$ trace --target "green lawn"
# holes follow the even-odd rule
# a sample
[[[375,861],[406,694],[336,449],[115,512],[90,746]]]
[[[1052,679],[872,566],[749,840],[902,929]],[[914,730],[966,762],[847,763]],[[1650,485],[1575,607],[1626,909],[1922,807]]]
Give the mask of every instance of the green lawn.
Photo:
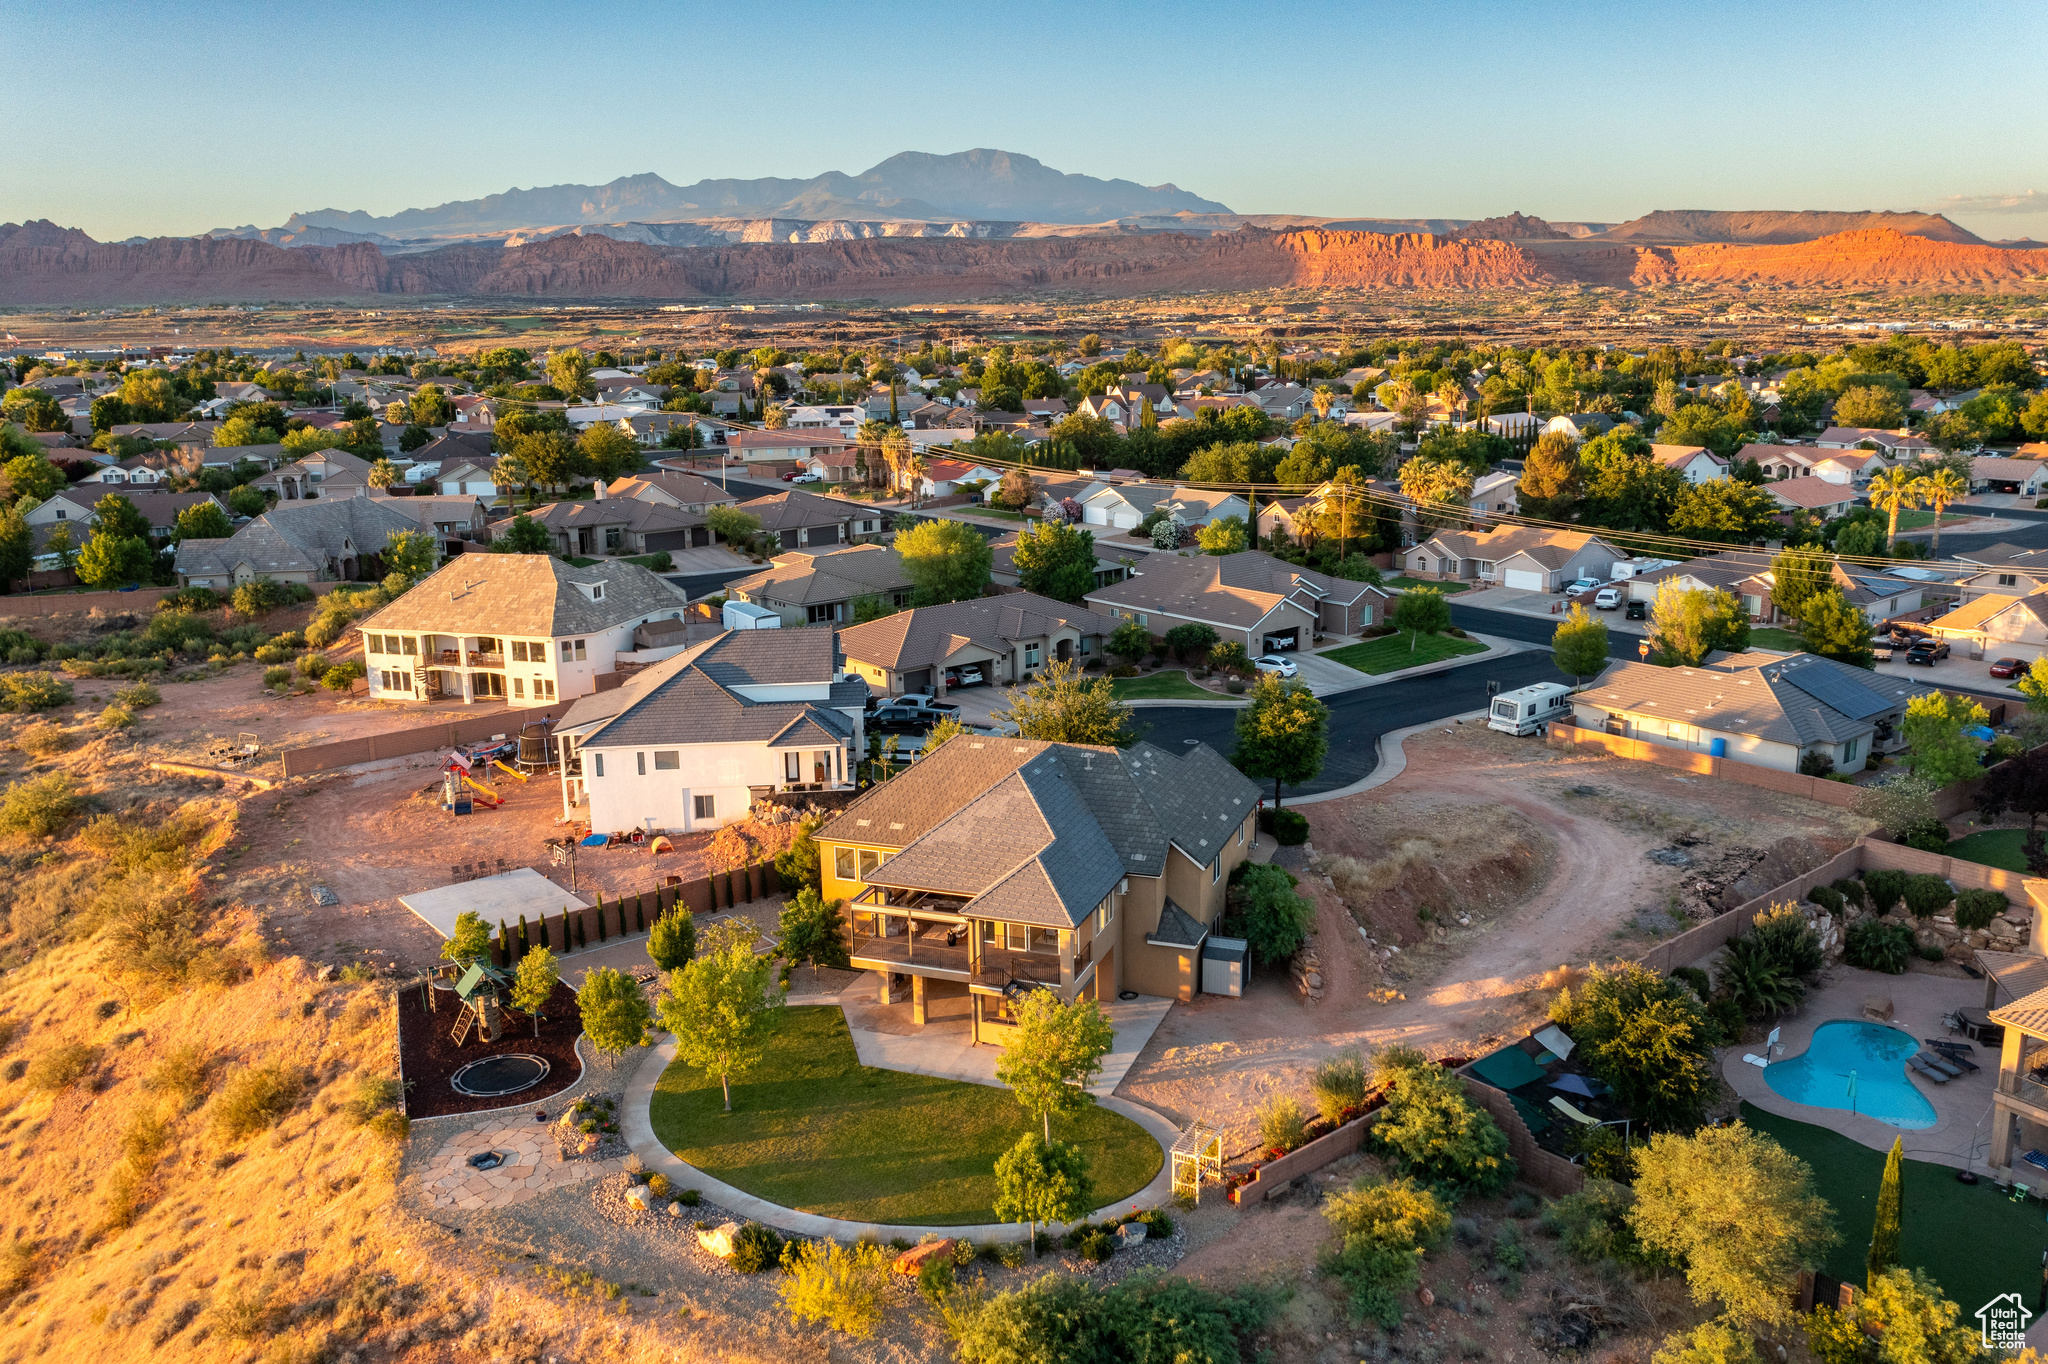
[[[1898,522],[1898,530],[1902,532],[1931,527],[1934,523],[1934,514],[1931,510],[1909,509],[1900,511]],[[1951,513],[1944,517],[1946,523],[1957,519],[1955,514]]]
[[[1904,1264],[1925,1269],[1959,1305],[1966,1323],[1977,1308],[2001,1293],[2019,1291],[2030,1308],[2040,1281],[2041,1252],[2048,1243],[2048,1232],[2038,1202],[2013,1203],[1987,1180],[1973,1187],[1956,1183],[1954,1168],[1908,1159],[1904,1164],[1901,1258]],[[1840,1240],[1824,1265],[1826,1273],[1861,1288],[1885,1154],[1821,1128],[1763,1112],[1745,1102],[1741,1119],[1754,1128],[1769,1134],[1811,1167],[1819,1193],[1833,1206]]]
[[[1413,638],[1405,634],[1396,634],[1324,651],[1320,655],[1365,673],[1383,674],[1483,651],[1487,647],[1475,640],[1458,638],[1448,635],[1420,635]]]
[[[1118,700],[1149,699],[1217,699],[1217,694],[1203,689],[1191,682],[1183,670],[1171,670],[1138,677],[1111,679]]]
[[[1790,652],[1800,652],[1805,648],[1799,636],[1785,630],[1773,627],[1751,628],[1749,639],[1753,647]]]
[[[1402,576],[1384,580],[1386,586],[1404,589],[1428,587],[1436,589],[1446,595],[1454,594],[1468,590],[1471,584],[1458,581],[1441,581],[1423,580]]]
[[[564,556],[564,561],[574,567],[581,568],[586,568],[598,562],[596,559],[576,556]]]
[[[733,1086],[733,1113],[723,1114],[719,1083],[676,1063],[663,1074],[651,1102],[651,1125],[664,1146],[697,1169],[787,1208],[854,1220],[913,1225],[956,1225],[994,1221],[994,1161],[1026,1131],[1031,1120],[1005,1089],[861,1066],[840,1008],[811,1006],[784,1009],[773,1022],[765,1059],[753,1080]],[[1053,1121],[1054,1137],[1079,1144],[1088,1156],[1098,1207],[1120,1203],[1148,1184],[1164,1163],[1160,1145],[1136,1123],[1097,1105],[1070,1119]]]
[[[1949,844],[1946,851],[1949,856],[2022,874],[2029,872],[2022,849],[2027,831],[2020,829],[1981,830]]]

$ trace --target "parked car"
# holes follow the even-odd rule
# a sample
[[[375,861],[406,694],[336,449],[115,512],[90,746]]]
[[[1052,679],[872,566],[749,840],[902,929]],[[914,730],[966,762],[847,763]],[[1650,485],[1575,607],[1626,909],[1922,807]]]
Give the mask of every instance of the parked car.
[[[1275,654],[1267,654],[1253,660],[1255,668],[1262,672],[1272,673],[1285,678],[1297,677],[1299,671],[1297,663]]]
[[[2009,679],[2017,676],[2022,672],[2027,670],[2027,664],[2018,658],[2001,658],[1992,663],[1989,668],[1989,675],[1994,678]]]
[[[821,475],[814,472],[803,472],[792,476],[787,480],[794,484],[815,484],[823,481]]]
[[[924,734],[945,718],[957,718],[957,710],[942,710],[935,707],[904,705],[899,703],[882,706],[866,717],[866,728],[872,732],[887,734]]]
[[[987,677],[984,670],[976,665],[958,668],[950,668],[945,671],[945,684],[949,691],[970,687],[987,685]]]
[[[1932,666],[1937,660],[1947,658],[1950,653],[1950,647],[1946,642],[1922,640],[1913,644],[1906,654],[1905,662],[1909,665]]]
[[[1627,620],[1644,620],[1647,616],[1648,603],[1640,600],[1631,600],[1627,603],[1624,614]]]
[[[797,476],[797,471],[791,471],[780,476],[782,482],[792,482]]]
[[[912,706],[945,712],[956,717],[960,708],[957,704],[938,700],[934,694],[928,693],[906,693],[892,699],[888,704],[900,706]]]
[[[1621,594],[1619,589],[1612,587],[1601,588],[1593,600],[1595,609],[1604,611],[1615,610],[1621,605]]]
[[[1582,578],[1567,585],[1563,590],[1564,594],[1574,596],[1593,591],[1600,587],[1600,583],[1592,579]]]

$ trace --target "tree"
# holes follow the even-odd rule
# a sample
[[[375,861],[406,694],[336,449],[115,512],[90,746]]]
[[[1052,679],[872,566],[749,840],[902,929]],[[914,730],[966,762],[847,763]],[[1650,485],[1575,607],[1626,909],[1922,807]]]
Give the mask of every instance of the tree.
[[[1720,589],[1690,589],[1671,578],[1659,586],[1651,612],[1650,640],[1668,659],[1683,666],[1695,666],[1714,650],[1741,651],[1749,644],[1749,619],[1738,598]]]
[[[992,552],[987,541],[977,529],[958,521],[940,518],[896,531],[892,542],[913,585],[913,602],[921,607],[980,597],[991,581]]]
[[[1012,468],[1004,473],[993,499],[997,505],[1019,511],[1031,505],[1039,486],[1026,470]]]
[[[1610,968],[1595,967],[1585,984],[1561,991],[1551,1004],[1550,1017],[1584,1048],[1588,1068],[1614,1091],[1618,1104],[1639,1118],[1662,1127],[1695,1126],[1718,1087],[1711,1060],[1715,1033],[1700,999],[1680,981],[1659,975],[1636,963],[1622,963]]]
[[[1242,867],[1227,895],[1227,916],[1234,936],[1245,938],[1257,960],[1271,965],[1289,960],[1305,941],[1314,920],[1314,906],[1297,893],[1298,880],[1286,869],[1266,863]]]
[[[1368,1136],[1374,1148],[1392,1156],[1401,1171],[1456,1197],[1500,1192],[1513,1178],[1518,1165],[1508,1153],[1507,1137],[1489,1115],[1469,1101],[1462,1081],[1452,1072],[1427,1060],[1419,1051],[1395,1045],[1380,1055],[1375,1074],[1386,1095],[1386,1103]]]
[[[1417,512],[1426,524],[1439,525],[1464,521],[1464,517],[1430,509],[1455,507],[1461,512],[1467,510],[1475,480],[1471,469],[1456,457],[1436,458],[1418,455],[1400,467],[1400,484],[1402,493],[1417,505]]]
[[[803,960],[813,964],[815,978],[819,967],[826,965],[844,968],[850,960],[843,930],[845,901],[841,900],[824,901],[814,885],[803,885],[784,906],[779,918],[776,954],[792,967]]]
[[[1986,1358],[1979,1331],[1960,1321],[1961,1310],[1922,1269],[1893,1267],[1870,1280],[1855,1309],[1861,1331],[1876,1336],[1875,1358],[1878,1364],[1973,1364]],[[2020,1358],[2039,1358],[2038,1352],[2028,1351]]]
[[[1984,743],[1964,731],[1985,726],[1989,715],[1982,704],[1937,692],[1913,697],[1908,700],[1902,729],[1909,747],[1912,773],[1939,788],[1978,774]]]
[[[1882,1274],[1898,1267],[1902,1224],[1902,1196],[1903,1158],[1902,1139],[1895,1137],[1884,1167],[1875,1213],[1872,1235],[1866,1257],[1866,1288],[1873,1287]]]
[[[1190,621],[1170,628],[1162,641],[1182,662],[1192,662],[1202,657],[1220,641],[1217,631],[1206,623]]]
[[[1518,484],[1518,505],[1522,515],[1539,520],[1568,521],[1577,508],[1582,492],[1576,445],[1565,432],[1545,432],[1536,442],[1525,460],[1522,477]]]
[[[1889,553],[1896,539],[1898,518],[1902,510],[1918,506],[1923,492],[1921,480],[1903,468],[1883,470],[1871,479],[1867,489],[1870,505],[1888,515],[1885,548]]]
[[[1150,650],[1152,638],[1148,629],[1138,623],[1135,618],[1126,617],[1111,632],[1106,643],[1107,650],[1113,655],[1134,661]],[[2048,711],[2048,664],[2044,664],[2041,708]]]
[[[1054,660],[1039,679],[1022,689],[1006,688],[1007,709],[993,712],[994,720],[1019,726],[1020,737],[1048,742],[1121,746],[1133,741],[1131,708],[1117,698],[1113,683],[1106,677],[1086,681],[1074,660]]]
[[[367,485],[373,488],[389,488],[402,482],[403,475],[396,464],[387,458],[380,458],[373,463],[366,477]]]
[[[446,427],[454,415],[454,408],[438,384],[424,384],[414,393],[410,405],[412,421],[423,427]]]
[[[1114,1044],[1114,1029],[1094,999],[1083,997],[1065,1003],[1051,990],[1033,990],[1013,1010],[1016,1028],[996,1063],[997,1079],[1010,1088],[1025,1111],[1041,1118],[1046,1140],[1050,1141],[1050,1118],[1055,1112],[1065,1117],[1094,1104],[1087,1087],[1101,1071],[1102,1059]]]
[[[1658,1131],[1637,1154],[1636,1201],[1628,1214],[1629,1224],[1642,1242],[1681,1263],[1696,1302],[1718,1302],[1727,1318],[1738,1325],[1784,1326],[1791,1318],[1786,1286],[1800,1269],[1816,1267],[1823,1252],[1836,1241],[1829,1205],[1814,1191],[1810,1169],[1767,1136],[1740,1124],[1699,1130],[1694,1136]]]
[[[571,348],[551,354],[546,361],[547,378],[552,386],[571,396],[582,395],[589,383],[588,376],[591,367],[588,359],[579,348]]]
[[[44,501],[66,487],[68,481],[63,471],[44,455],[40,452],[30,455],[20,455],[6,461],[0,472],[13,498],[32,498],[37,502]]]
[[[1012,559],[1022,589],[1069,603],[1078,603],[1095,585],[1095,551],[1092,531],[1062,522],[1046,520],[1019,533]]]
[[[559,980],[559,968],[553,953],[544,945],[532,949],[519,959],[511,995],[512,1006],[530,1015],[537,1038],[544,1010]]]
[[[1901,427],[1907,418],[1905,408],[1897,393],[1889,387],[1880,384],[1847,388],[1836,401],[1832,419],[1839,426],[1889,430]]]
[[[1760,1364],[1761,1358],[1750,1334],[1722,1320],[1710,1320],[1685,1331],[1668,1336],[1652,1357],[1650,1364]]]
[[[1263,672],[1251,693],[1249,703],[1236,714],[1232,764],[1253,780],[1273,780],[1275,810],[1281,808],[1283,784],[1299,784],[1313,779],[1320,772],[1328,750],[1329,712],[1304,681]]]
[[[1576,687],[1586,678],[1604,670],[1608,663],[1609,635],[1605,621],[1587,611],[1582,603],[1575,603],[1553,633],[1553,661],[1559,671],[1572,676]]]
[[[1197,529],[1196,542],[1205,553],[1214,556],[1222,556],[1241,552],[1248,548],[1248,536],[1246,524],[1242,518],[1233,514],[1213,520]]]
[[[1423,587],[1409,589],[1402,594],[1393,611],[1392,622],[1397,628],[1411,633],[1411,653],[1417,646],[1421,632],[1434,636],[1451,627],[1450,605],[1439,589]]]
[[[668,975],[668,993],[659,1006],[663,1026],[677,1038],[677,1059],[721,1081],[726,1112],[731,1112],[731,1082],[749,1075],[764,1057],[766,1036],[774,1010],[782,1006],[787,993],[773,981],[770,959],[754,954],[755,926],[744,920],[727,920],[705,930],[696,958]]]
[[[152,531],[149,520],[126,496],[108,492],[96,501],[93,507],[96,530],[120,537],[148,540]]]
[[[75,547],[70,522],[62,522],[53,527],[44,544],[44,552],[56,557],[60,568],[68,569],[72,567],[75,555]],[[11,575],[18,577],[27,572],[29,542],[25,540],[22,561],[24,565],[21,572]],[[20,514],[9,507],[8,511],[20,520]],[[0,538],[4,538],[5,531],[0,531]],[[26,523],[23,519],[22,526],[26,530]]]
[[[646,950],[656,966],[665,972],[672,971],[686,965],[695,955],[696,932],[693,913],[678,898],[650,927]]]
[[[1803,609],[1808,598],[1832,587],[1832,565],[1827,555],[1817,548],[1790,547],[1775,556],[1772,563],[1772,600],[1780,614],[1803,620]]]
[[[2010,812],[2024,815],[2028,821],[2023,850],[2031,875],[2040,876],[2048,871],[2048,845],[2044,845],[2040,824],[2041,817],[2048,812],[2048,754],[2031,750],[1988,769],[1977,798],[1978,808],[1987,820],[1995,820]]]
[[[145,581],[151,578],[154,554],[146,540],[109,534],[102,529],[95,531],[80,550],[75,570],[81,580],[89,585],[107,590]]]
[[[224,539],[233,535],[233,526],[228,516],[215,501],[209,500],[190,505],[179,512],[176,519],[176,534],[181,539]]]
[[[0,418],[17,423],[30,432],[62,432],[71,430],[71,420],[54,396],[42,389],[22,387],[9,390],[0,401]]]
[[[1072,1222],[1086,1216],[1093,1206],[1094,1191],[1085,1156],[1078,1146],[1050,1140],[1028,1132],[996,1162],[995,1215],[1005,1222],[1028,1222],[1035,1256],[1038,1223]]]
[[[821,855],[813,834],[819,823],[817,817],[801,821],[794,839],[781,851],[777,853],[773,863],[779,883],[785,887],[809,887],[815,890],[821,889]]]
[[[728,506],[718,505],[709,508],[706,513],[706,524],[716,538],[729,544],[747,543],[759,533],[761,525],[759,517]]]
[[[512,453],[519,461],[518,468],[532,484],[553,488],[565,486],[575,482],[587,471],[581,449],[564,433],[556,431],[536,431],[517,438]]]
[[[610,422],[601,422],[593,425],[583,432],[578,441],[583,458],[594,477],[606,484],[646,467],[646,461],[638,442]]]
[[[502,545],[506,552],[525,554],[548,554],[554,546],[553,537],[545,526],[528,515],[522,513],[514,517],[494,549]]]
[[[578,1005],[584,1032],[593,1046],[612,1068],[629,1048],[641,1045],[645,1038],[652,1015],[638,980],[611,968],[599,967],[587,972],[578,993]]]
[[[403,576],[409,584],[429,575],[437,565],[440,555],[439,542],[434,533],[425,529],[392,532],[388,536],[381,555],[388,573]]]
[[[1968,495],[1969,483],[1967,475],[1953,467],[1945,464],[1930,471],[1919,479],[1920,501],[1934,511],[1932,550],[1938,555],[1941,519],[1947,507]]]
[[[452,934],[441,946],[441,958],[464,966],[484,959],[489,953],[489,926],[476,911],[464,911],[459,914]]]
[[[1668,523],[1671,534],[1720,543],[1750,544],[1782,530],[1777,519],[1782,509],[1769,492],[1734,478],[1720,478],[1697,484],[1681,483],[1671,507]]]
[[[1870,645],[1871,625],[1862,609],[1850,603],[1839,589],[1830,584],[1827,590],[1816,593],[1807,599],[1801,623],[1801,640],[1806,651],[1865,669],[1874,669],[1875,657]]]

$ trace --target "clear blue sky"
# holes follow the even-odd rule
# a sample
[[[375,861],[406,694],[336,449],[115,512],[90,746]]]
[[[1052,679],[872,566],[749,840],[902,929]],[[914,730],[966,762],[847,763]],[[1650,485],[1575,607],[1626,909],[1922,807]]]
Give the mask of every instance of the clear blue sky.
[[[856,173],[902,149],[946,153],[983,145],[1031,155],[1061,170],[1176,184],[1244,212],[1475,217],[1518,210],[1558,219],[1622,220],[1657,208],[1941,208],[1988,237],[2048,236],[2048,120],[2038,99],[2048,8],[2034,3],[1555,3],[1216,5],[922,4],[350,3],[328,6],[129,0],[117,6],[56,1],[15,7],[0,62],[9,143],[0,180],[0,221],[45,217],[104,239],[280,223],[295,211],[329,207],[385,213],[506,190],[652,171],[682,185],[703,177]]]

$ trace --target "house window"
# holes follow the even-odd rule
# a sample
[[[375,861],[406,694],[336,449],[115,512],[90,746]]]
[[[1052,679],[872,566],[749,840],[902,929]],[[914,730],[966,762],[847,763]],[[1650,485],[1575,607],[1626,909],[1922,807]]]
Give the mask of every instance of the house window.
[[[2016,586],[2017,582],[2017,575],[2013,574],[1999,574],[1997,580],[1999,586],[2008,587]]]
[[[408,656],[416,655],[417,644],[413,636],[401,636],[399,640],[400,647],[399,652]]]
[[[1091,637],[1083,635],[1079,640],[1078,653],[1085,657],[1093,652],[1093,641]]]
[[[512,695],[514,699],[524,699],[524,684],[523,679],[515,677],[511,679]]]
[[[534,695],[538,699],[554,700],[556,695],[554,681],[535,677],[534,682]]]
[[[590,598],[593,602],[605,600],[605,584],[600,582],[590,586]]]
[[[1106,898],[1098,908],[1096,919],[1095,933],[1099,935],[1105,931],[1113,918],[1112,899]]]
[[[1029,668],[1038,666],[1040,659],[1040,646],[1036,644],[1025,645],[1024,656],[1025,667]]]
[[[605,530],[605,545],[608,551],[615,551],[621,546],[623,533],[621,528],[612,527]],[[593,596],[594,600],[602,598],[602,592],[601,587]]]
[[[1220,878],[1220,851],[1212,860],[1209,866],[1212,884],[1215,884]]]
[[[850,881],[856,879],[855,854],[853,849],[845,847],[838,847],[834,850],[834,874],[839,880]]]
[[[563,661],[586,661],[586,640],[579,639],[571,641],[565,641],[563,650],[560,656]]]
[[[785,778],[788,782],[795,783],[802,781],[802,767],[801,754],[792,751],[784,753],[785,761]]]
[[[646,756],[645,752],[637,752],[636,757],[637,775],[645,776],[647,771],[646,762]]]
[[[59,507],[56,512],[56,519],[61,520],[69,519],[65,508]]]
[[[513,641],[510,646],[511,660],[521,662],[528,661],[526,641]]]
[[[533,642],[529,645],[530,661],[534,663],[543,663],[547,661],[547,644],[543,642]]]
[[[858,851],[859,879],[865,881],[876,871],[881,863],[881,857],[877,851],[870,849],[862,849]]]
[[[600,778],[604,777],[604,759],[602,753],[594,753],[593,758],[593,777]]]
[[[807,608],[807,622],[811,624],[830,622],[839,619],[840,603],[820,605],[813,605]]]
[[[655,752],[654,756],[655,760],[654,765],[656,771],[675,771],[680,769],[680,757],[679,750],[664,750]]]
[[[715,796],[706,794],[693,796],[693,817],[697,820],[709,820],[715,818]]]
[[[1860,740],[1851,738],[1843,745],[1842,757],[1844,763],[1853,761],[1858,757],[1860,749]]]

